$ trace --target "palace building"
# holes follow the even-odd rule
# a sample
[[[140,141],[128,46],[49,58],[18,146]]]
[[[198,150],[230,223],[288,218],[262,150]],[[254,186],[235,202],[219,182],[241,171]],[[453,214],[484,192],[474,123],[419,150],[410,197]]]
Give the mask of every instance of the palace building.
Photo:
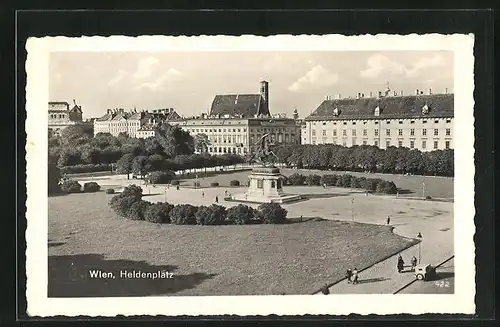
[[[54,135],[59,135],[62,130],[69,126],[74,125],[84,124],[82,116],[83,114],[81,106],[77,105],[75,100],[73,99],[74,105],[71,109],[69,102],[48,102],[48,128]]]
[[[423,151],[428,151],[453,148],[454,94],[446,92],[439,94],[433,94],[431,88],[425,93],[417,89],[414,95],[403,95],[403,92],[390,94],[389,88],[384,95],[379,91],[377,97],[365,97],[360,93],[354,98],[337,98],[327,97],[313,113],[307,117],[302,125],[301,135],[303,144],[337,144],[345,146],[370,145],[385,149],[391,146],[406,147]]]
[[[295,110],[294,118],[288,118],[284,115],[271,115],[269,108],[269,83],[263,80],[260,84],[260,94],[238,94],[216,95],[211,106],[210,112],[196,117],[186,118],[170,121],[169,124],[176,125],[189,132],[194,137],[198,134],[205,134],[210,142],[208,146],[208,152],[215,155],[224,154],[238,154],[242,155],[254,153],[259,139],[269,132],[271,144],[300,144],[300,126],[297,121],[298,116]]]

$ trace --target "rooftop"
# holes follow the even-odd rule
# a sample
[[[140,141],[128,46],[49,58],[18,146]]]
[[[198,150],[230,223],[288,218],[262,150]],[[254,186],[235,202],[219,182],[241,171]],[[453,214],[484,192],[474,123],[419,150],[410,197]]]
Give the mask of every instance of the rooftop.
[[[324,100],[316,110],[312,114],[305,118],[307,120],[335,120],[350,119],[385,118],[408,118],[431,117],[454,117],[454,94],[433,94],[431,95],[391,96],[379,98],[341,99],[329,100]],[[378,107],[379,115],[375,115]]]
[[[233,94],[231,95],[216,95],[212,103],[210,114],[212,116],[222,115],[239,116],[243,118],[253,117],[259,114],[269,114],[269,113],[260,94]]]

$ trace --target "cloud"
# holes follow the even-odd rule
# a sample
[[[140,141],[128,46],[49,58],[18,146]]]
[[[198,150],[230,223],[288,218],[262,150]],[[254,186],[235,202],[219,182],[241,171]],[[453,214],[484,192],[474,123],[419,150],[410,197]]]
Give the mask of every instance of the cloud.
[[[128,74],[127,72],[123,70],[119,70],[114,76],[111,80],[108,81],[108,86],[113,86],[117,84],[123,80]]]
[[[173,68],[170,68],[167,72],[161,75],[157,78],[151,82],[143,82],[134,89],[138,90],[146,88],[154,91],[159,89],[167,82],[176,81],[184,77],[186,75],[185,74]]]
[[[292,92],[299,92],[304,90],[331,86],[337,83],[339,76],[338,74],[330,72],[321,65],[316,65],[308,71],[305,75],[301,77],[287,88]]]
[[[140,59],[137,65],[137,68],[133,75],[133,77],[137,79],[141,79],[150,76],[153,70],[153,67],[159,63],[159,61],[156,57],[149,56],[148,57]]]
[[[438,54],[432,57],[428,57],[422,58],[409,67],[398,62],[390,60],[389,58],[381,54],[374,54],[368,58],[367,62],[368,68],[360,72],[361,77],[366,78],[377,78],[381,73],[386,72],[396,75],[400,75],[408,77],[415,77],[419,75],[420,71],[424,69],[446,65],[446,62],[442,56]]]

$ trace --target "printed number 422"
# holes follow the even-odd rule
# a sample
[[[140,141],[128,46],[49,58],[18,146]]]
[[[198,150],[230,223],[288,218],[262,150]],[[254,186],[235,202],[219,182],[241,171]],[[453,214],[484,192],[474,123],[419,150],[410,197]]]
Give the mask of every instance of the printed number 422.
[[[447,288],[451,286],[450,285],[449,281],[435,281],[435,285],[438,287],[443,287]]]

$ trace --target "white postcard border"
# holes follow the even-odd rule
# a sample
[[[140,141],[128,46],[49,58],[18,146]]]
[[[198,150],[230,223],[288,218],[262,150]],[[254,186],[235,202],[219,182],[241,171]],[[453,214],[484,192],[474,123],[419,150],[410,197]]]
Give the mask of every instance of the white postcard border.
[[[409,35],[373,35],[353,36],[331,35],[283,35],[267,37],[249,36],[207,36],[185,37],[152,36],[130,37],[121,36],[68,38],[62,37],[29,38],[26,47],[28,54],[26,63],[27,81],[26,91],[27,175],[27,200],[26,260],[28,315],[44,317],[57,315],[72,316],[158,315],[175,316],[179,315],[206,316],[231,314],[245,316],[326,314],[330,315],[371,314],[474,313],[475,277],[474,214],[474,133],[473,98],[474,82],[473,78],[474,58],[473,53],[474,35],[413,34]],[[449,50],[454,52],[454,64],[455,124],[454,133],[455,155],[454,213],[455,271],[455,295],[339,295],[229,296],[114,298],[47,298],[48,263],[47,138],[48,69],[50,52],[61,51],[377,51],[420,50]]]

